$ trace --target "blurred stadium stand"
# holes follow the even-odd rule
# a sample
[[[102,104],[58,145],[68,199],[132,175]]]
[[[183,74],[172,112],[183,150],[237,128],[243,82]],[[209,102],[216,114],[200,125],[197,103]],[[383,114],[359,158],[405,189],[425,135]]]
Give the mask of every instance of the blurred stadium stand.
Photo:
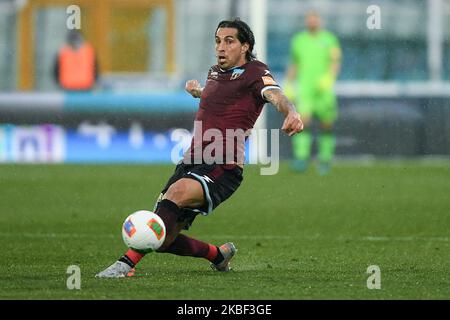
[[[129,129],[138,122],[144,131],[167,136],[177,128],[191,130],[193,117],[198,102],[182,92],[186,79],[196,78],[203,82],[209,67],[215,63],[213,34],[219,20],[237,16],[249,22],[251,1],[241,0],[216,1],[210,0],[1,0],[0,5],[0,139],[0,161],[18,161],[23,158],[13,155],[14,132],[30,125],[51,124],[61,127],[74,137],[83,123],[108,123],[123,137],[129,136]],[[369,30],[366,25],[367,9],[374,1],[364,0],[319,1],[267,0],[267,62],[278,80],[282,81],[288,61],[290,40],[293,34],[303,28],[303,18],[308,9],[315,8],[322,14],[328,28],[340,38],[343,54],[342,70],[336,87],[340,106],[340,118],[337,124],[337,155],[401,156],[450,155],[450,0],[378,0],[376,4],[381,8],[381,30]],[[59,46],[64,42],[67,31],[66,22],[69,15],[66,10],[69,5],[79,5],[81,9],[81,31],[97,50],[100,64],[100,81],[95,91],[89,93],[69,94],[59,90],[53,78],[52,67]],[[279,128],[282,118],[271,108],[267,108],[267,128]],[[288,137],[281,136],[281,157],[291,157]],[[149,156],[142,161],[152,161]]]

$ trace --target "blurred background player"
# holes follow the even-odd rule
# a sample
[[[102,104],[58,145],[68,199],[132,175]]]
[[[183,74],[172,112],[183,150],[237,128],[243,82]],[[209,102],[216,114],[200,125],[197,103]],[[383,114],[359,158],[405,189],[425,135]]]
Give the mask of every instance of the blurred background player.
[[[320,123],[320,133],[318,137],[318,169],[320,174],[325,174],[329,172],[331,163],[335,150],[335,136],[333,130],[333,125],[337,118],[337,102],[333,86],[340,70],[341,60],[341,53],[339,41],[333,34],[328,31],[321,29],[321,18],[317,12],[309,11],[305,18],[307,30],[295,34],[291,42],[290,55],[291,63],[288,69],[286,78],[286,94],[295,104],[302,117],[305,127],[303,135],[297,135],[292,139],[294,159],[291,167],[297,171],[306,171],[311,155],[312,140],[311,121],[315,117]]]
[[[54,69],[55,80],[62,89],[70,91],[88,91],[93,89],[98,79],[98,65],[95,51],[92,45],[84,40],[82,34],[77,30],[69,30],[67,37],[67,43],[60,49],[55,62]]]

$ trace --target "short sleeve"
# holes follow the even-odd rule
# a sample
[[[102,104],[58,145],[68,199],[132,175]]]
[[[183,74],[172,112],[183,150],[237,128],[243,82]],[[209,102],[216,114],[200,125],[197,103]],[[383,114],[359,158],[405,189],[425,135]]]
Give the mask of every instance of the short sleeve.
[[[257,65],[253,67],[250,73],[250,86],[254,96],[262,101],[266,102],[263,95],[264,91],[271,89],[281,89],[266,65],[262,63],[258,63]]]

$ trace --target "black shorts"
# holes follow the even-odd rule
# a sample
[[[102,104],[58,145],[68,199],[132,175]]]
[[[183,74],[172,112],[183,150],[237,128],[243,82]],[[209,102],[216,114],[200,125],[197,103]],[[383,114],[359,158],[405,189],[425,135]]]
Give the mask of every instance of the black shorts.
[[[200,182],[202,186],[205,202],[203,206],[196,208],[181,208],[182,214],[179,220],[188,222],[186,230],[193,222],[197,214],[208,215],[221,203],[230,197],[239,187],[243,179],[243,169],[236,165],[210,164],[185,164],[182,162],[176,166],[175,171],[162,191],[155,207],[172,184],[183,178],[188,178],[196,180]]]

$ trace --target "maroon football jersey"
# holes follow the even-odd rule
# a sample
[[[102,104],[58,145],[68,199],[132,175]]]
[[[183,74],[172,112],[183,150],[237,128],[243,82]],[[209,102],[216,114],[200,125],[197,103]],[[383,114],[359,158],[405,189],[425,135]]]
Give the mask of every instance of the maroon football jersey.
[[[245,141],[248,137],[266,102],[262,93],[269,88],[280,88],[265,64],[257,60],[253,60],[239,67],[223,70],[217,65],[210,68],[205,85],[200,98],[199,108],[195,118],[194,135],[190,149],[185,153],[184,162],[189,163],[244,163]]]

